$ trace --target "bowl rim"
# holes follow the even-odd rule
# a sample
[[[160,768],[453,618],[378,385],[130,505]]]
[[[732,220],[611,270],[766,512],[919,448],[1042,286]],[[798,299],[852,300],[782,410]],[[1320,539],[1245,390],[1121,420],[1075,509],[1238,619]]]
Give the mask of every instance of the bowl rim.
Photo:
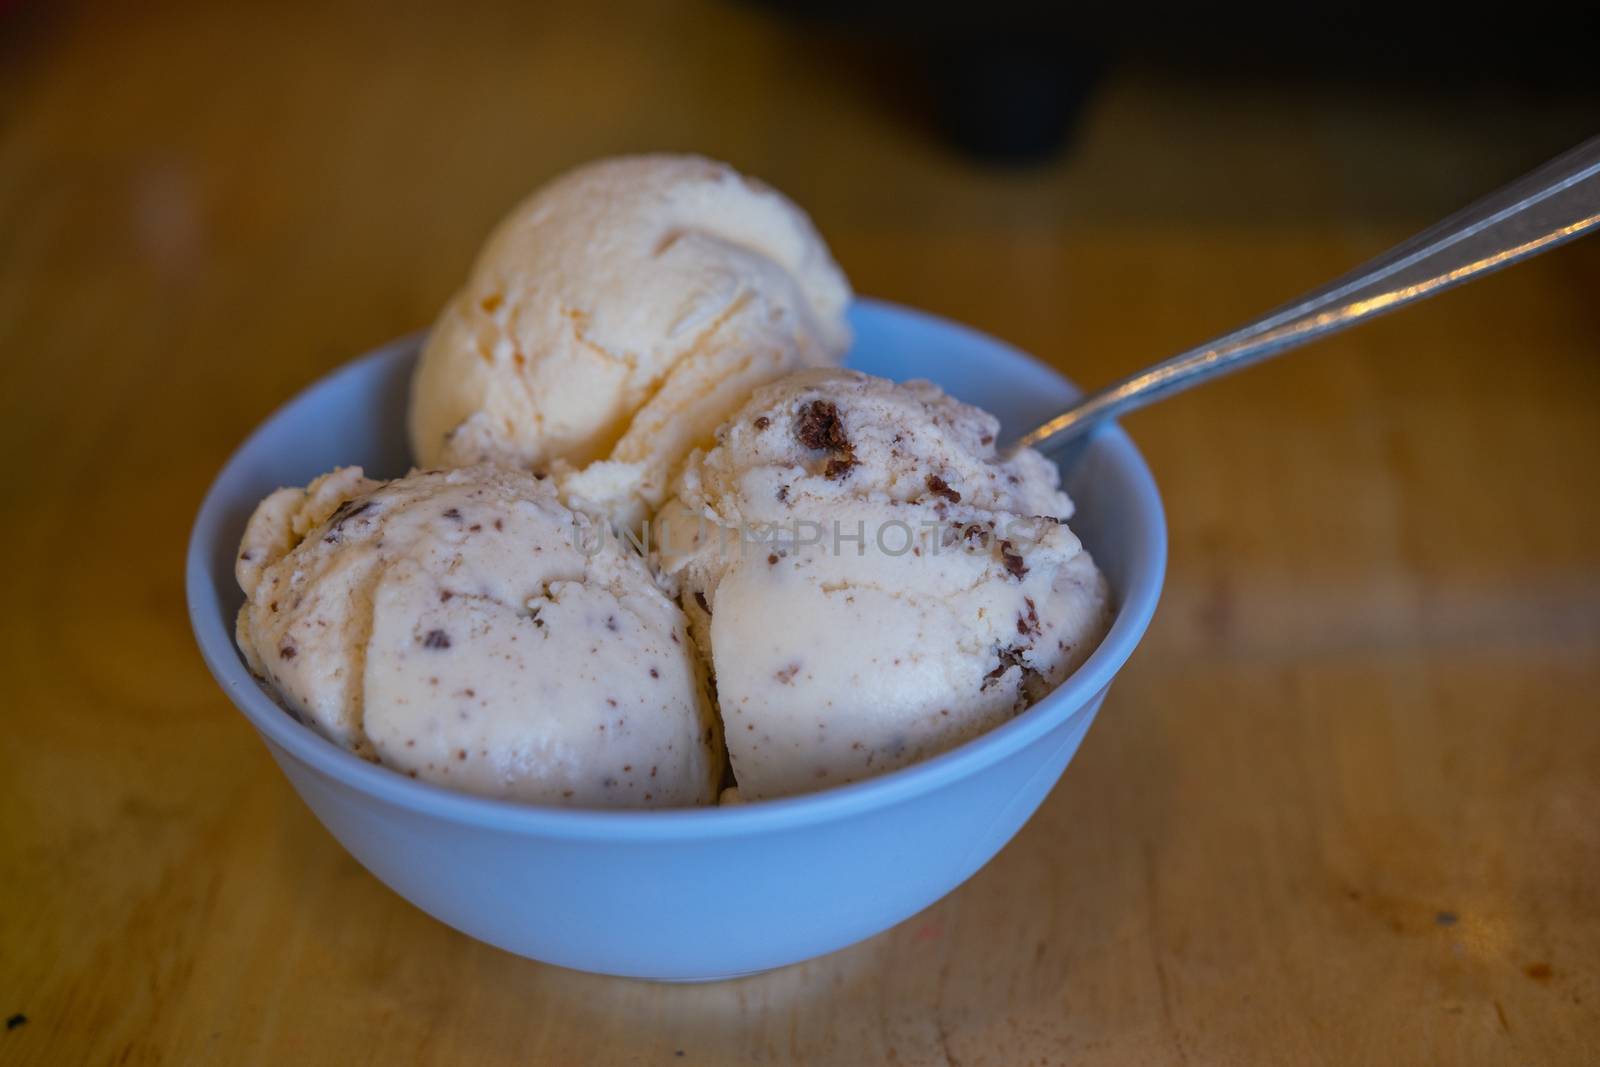
[[[225,619],[208,574],[208,562],[226,512],[224,487],[251,447],[277,420],[306,397],[422,341],[424,331],[397,338],[325,374],[280,405],[235,448],[209,486],[197,514],[187,548],[185,584],[190,622],[203,660],[231,701],[280,758],[284,753],[342,786],[414,812],[479,828],[593,841],[676,840],[755,834],[816,824],[894,805],[976,773],[1024,747],[1089,709],[1130,657],[1154,615],[1165,577],[1167,542],[1165,515],[1155,481],[1136,446],[1120,426],[1108,424],[1095,431],[1115,470],[1127,481],[1148,521],[1130,535],[1142,542],[1134,548],[1135,568],[1106,637],[1079,668],[1047,696],[1012,719],[940,755],[876,777],[808,794],[739,805],[657,810],[571,809],[474,795],[413,779],[355,756],[289,716],[250,675],[234,644],[232,619]],[[908,318],[986,346],[997,346],[1076,389],[1063,375],[1024,352],[981,331],[926,312],[885,301],[857,297],[857,308]]]

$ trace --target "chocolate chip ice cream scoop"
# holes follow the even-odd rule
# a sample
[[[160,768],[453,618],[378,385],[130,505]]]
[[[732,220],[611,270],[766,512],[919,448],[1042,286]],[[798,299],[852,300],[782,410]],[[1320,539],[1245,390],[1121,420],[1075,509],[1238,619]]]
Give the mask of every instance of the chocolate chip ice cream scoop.
[[[720,430],[715,447],[692,455],[670,501],[650,529],[659,566],[678,585],[697,640],[713,664],[716,691],[739,794],[747,801],[804,792],[865,778],[937,754],[1007,720],[1064,679],[1105,634],[1108,587],[1067,522],[1073,512],[1053,465],[1033,451],[996,455],[997,420],[923,382],[896,383],[845,370],[803,371],[762,389]]]
[[[365,478],[359,468],[337,469],[303,489],[281,489],[262,502],[246,529],[235,572],[248,598],[237,619],[237,642],[250,668],[296,717],[337,743],[411,776],[482,795],[581,807],[674,807],[714,802],[724,766],[720,737],[681,611],[657,586],[643,559],[603,523],[562,504],[550,484],[523,472],[478,466],[418,473],[384,484]]]

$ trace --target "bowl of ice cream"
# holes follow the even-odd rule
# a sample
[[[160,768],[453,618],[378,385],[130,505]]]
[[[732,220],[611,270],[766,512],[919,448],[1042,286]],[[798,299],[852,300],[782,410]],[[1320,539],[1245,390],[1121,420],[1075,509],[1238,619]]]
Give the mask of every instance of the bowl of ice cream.
[[[1060,684],[1022,710],[948,750],[875,777],[756,803],[649,810],[566,808],[515,797],[474,795],[373,762],[297,720],[257,682],[234,640],[235,619],[246,598],[235,575],[246,525],[260,502],[284,486],[303,485],[333,469],[357,464],[377,479],[399,477],[413,465],[406,424],[408,389],[422,339],[408,337],[349,364],[299,394],[256,430],[221,471],[199,512],[189,548],[186,587],[197,644],[214,675],[321,823],[375,876],[430,915],[478,939],[533,959],[582,970],[657,979],[711,979],[765,970],[831,951],[889,928],[948,893],[987,862],[1033,814],[1077,750],[1115,676],[1138,644],[1155,610],[1165,566],[1165,526],[1156,486],[1133,443],[1115,426],[1100,431],[1062,479],[1076,507],[1072,525],[1109,585],[1111,618],[1106,635]],[[995,339],[926,314],[860,299],[848,315],[855,339],[846,365],[887,379],[928,378],[952,396],[996,414],[1007,433],[1031,426],[1067,403],[1075,389],[1055,372]],[[432,628],[417,639],[428,650]]]
[[[547,182],[505,216],[427,336],[398,341],[316,383],[270,418],[229,461],[202,507],[191,542],[187,585],[196,635],[209,666],[321,822],[376,876],[429,913],[478,938],[540,960],[593,971],[661,979],[709,979],[780,966],[875,933],[925,906],[976,870],[1018,829],[1061,773],[1154,610],[1165,554],[1160,504],[1146,469],[1120,430],[1101,434],[1065,474],[1033,449],[1003,450],[1005,437],[1062,407],[1073,391],[1063,379],[996,341],[935,318],[865,300],[852,305],[850,285],[806,212],[773,188],[702,156],[648,155],[597,161]]]

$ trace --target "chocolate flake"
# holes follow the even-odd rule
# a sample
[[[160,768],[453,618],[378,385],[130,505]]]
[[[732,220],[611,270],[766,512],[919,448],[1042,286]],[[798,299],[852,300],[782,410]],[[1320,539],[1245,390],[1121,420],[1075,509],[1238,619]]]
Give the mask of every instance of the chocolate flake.
[[[999,548],[1003,564],[1008,572],[1020,582],[1028,570],[1021,555],[1017,553],[1011,541],[1003,538],[999,543]]]
[[[422,639],[421,643],[426,648],[436,650],[450,649],[452,643],[448,634],[443,629],[432,629]]]
[[[450,601],[454,595],[452,591],[448,590],[442,590],[439,597],[441,604]]]
[[[660,675],[659,670],[653,666],[649,668],[649,676],[654,679],[659,679]]]
[[[608,615],[605,624],[607,630],[613,632],[617,632],[619,628],[617,621],[614,615]]]
[[[707,599],[702,591],[696,590],[694,596],[696,602],[702,611],[709,616],[711,612]]]
[[[776,565],[779,560],[779,555],[770,552],[766,562],[771,566]]]
[[[779,502],[787,502],[789,489],[789,485],[785,484],[780,486],[776,492],[776,497]]]
[[[774,676],[779,683],[787,685],[792,685],[793,681],[801,666],[798,662],[793,662],[777,671]]]
[[[1024,597],[1027,608],[1026,616],[1019,614],[1017,622],[1017,632],[1023,636],[1036,636],[1040,634],[1040,629],[1034,601],[1028,597]]]
[[[293,660],[297,654],[297,648],[291,643],[284,643],[279,650],[280,658],[287,660]]]
[[[754,421],[754,426],[756,430],[761,431],[766,430],[770,425],[770,419],[765,415],[757,417]]]
[[[1031,670],[1023,660],[1024,646],[1013,645],[1004,649],[997,650],[998,665],[984,677],[983,688],[987,688],[998,680],[1013,666],[1022,667],[1024,671]]]
[[[342,528],[345,522],[368,511],[374,506],[372,500],[363,500],[358,503],[354,500],[348,500],[339,506],[332,515],[330,522],[331,529],[336,531]]]
[[[959,503],[962,498],[960,493],[954,489],[942,478],[936,475],[930,474],[926,477],[926,484],[929,491],[938,496],[943,497],[951,503]]]
[[[848,454],[842,457],[831,458],[827,463],[824,469],[824,476],[829,480],[840,480],[847,476],[858,463],[853,456]]]
[[[462,521],[462,516],[458,508],[452,507],[443,512],[443,517],[457,522]]]

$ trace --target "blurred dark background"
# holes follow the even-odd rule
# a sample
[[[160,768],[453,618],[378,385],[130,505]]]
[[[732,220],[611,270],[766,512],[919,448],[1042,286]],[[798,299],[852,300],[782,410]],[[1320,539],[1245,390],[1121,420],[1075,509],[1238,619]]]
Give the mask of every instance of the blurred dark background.
[[[957,149],[1000,164],[1046,161],[1066,147],[1105,75],[1131,65],[1187,80],[1250,86],[1269,93],[1314,84],[1386,91],[1401,95],[1519,93],[1595,96],[1600,87],[1600,7],[1576,2],[1496,8],[1492,13],[1411,3],[1251,4],[1134,3],[1055,6],[993,1],[977,12],[906,3],[749,0],[856,60],[864,79],[927,121]]]

